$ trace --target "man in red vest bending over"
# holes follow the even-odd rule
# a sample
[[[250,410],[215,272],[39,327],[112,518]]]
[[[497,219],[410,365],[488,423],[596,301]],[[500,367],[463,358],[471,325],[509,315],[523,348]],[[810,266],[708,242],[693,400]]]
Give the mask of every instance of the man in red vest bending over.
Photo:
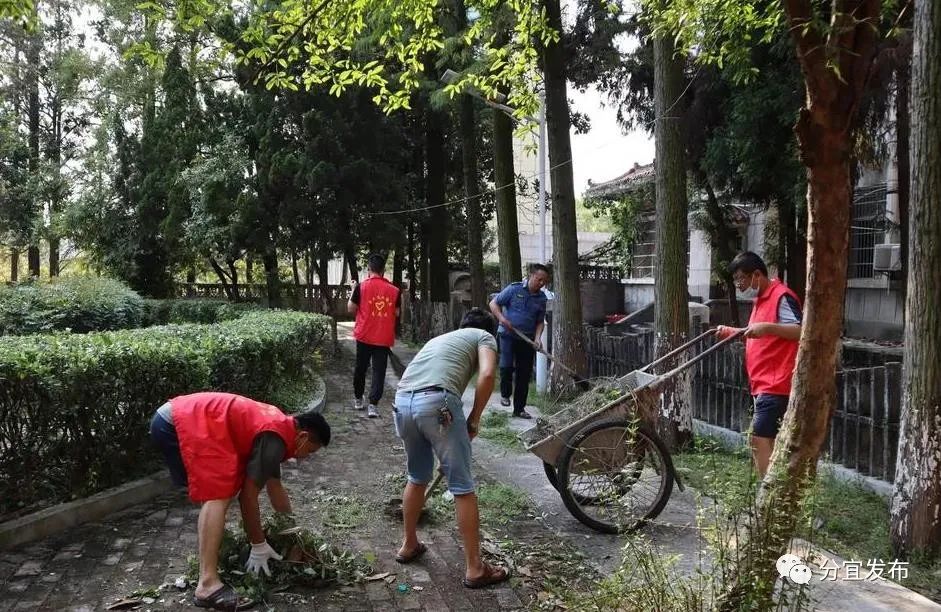
[[[280,479],[280,464],[290,458],[302,459],[329,444],[331,431],[323,416],[317,413],[306,413],[294,416],[285,415],[276,407],[228,393],[207,392],[180,396],[170,400],[157,410],[151,422],[151,438],[162,451],[175,486],[188,486],[189,497],[195,502],[202,503],[198,521],[199,578],[194,597],[195,606],[223,610],[235,610],[240,604],[236,591],[222,583],[218,573],[218,555],[224,532],[226,512],[233,497],[238,496],[244,527],[253,546],[245,569],[257,574],[260,570],[270,575],[268,560],[281,560],[281,556],[267,543],[261,523],[258,496],[261,489],[265,488],[274,511],[291,513],[291,504]]]
[[[737,288],[743,296],[754,299],[754,306],[744,335],[746,344],[745,363],[754,402],[751,443],[754,462],[761,477],[766,473],[780,424],[787,409],[801,331],[802,313],[798,296],[779,279],[769,279],[766,265],[759,256],[751,252],[742,252],[729,265]],[[721,340],[741,330],[735,327],[717,326],[717,335]]]
[[[395,327],[399,311],[400,290],[384,277],[385,260],[381,255],[372,254],[367,261],[368,277],[355,287],[348,303],[348,311],[355,316],[354,337],[356,341],[356,361],[353,378],[354,396],[354,408],[361,411],[364,407],[363,401],[366,371],[372,362],[372,376],[368,400],[368,417],[373,418],[378,416],[377,405],[383,394],[389,349],[395,342]]]

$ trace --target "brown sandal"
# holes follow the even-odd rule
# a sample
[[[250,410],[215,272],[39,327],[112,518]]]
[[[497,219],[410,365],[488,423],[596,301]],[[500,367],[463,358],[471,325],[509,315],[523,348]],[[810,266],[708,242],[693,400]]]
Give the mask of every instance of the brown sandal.
[[[464,578],[463,583],[466,588],[473,589],[478,589],[482,588],[505,581],[509,578],[509,573],[507,569],[502,567],[497,567],[484,563],[484,573],[480,578],[472,579]]]
[[[422,556],[427,550],[427,546],[423,543],[419,543],[419,546],[415,550],[408,554],[397,554],[395,558],[395,562],[402,564],[408,564]]]

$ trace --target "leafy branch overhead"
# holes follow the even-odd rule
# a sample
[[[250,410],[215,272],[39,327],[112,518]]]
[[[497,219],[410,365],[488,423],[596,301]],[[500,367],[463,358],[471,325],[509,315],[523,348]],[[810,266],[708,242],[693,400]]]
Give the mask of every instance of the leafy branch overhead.
[[[322,88],[337,96],[356,86],[370,90],[373,101],[388,113],[401,109],[411,109],[411,95],[420,89],[431,57],[443,48],[448,35],[441,23],[443,8],[437,0],[347,0],[310,2],[287,0],[274,6],[248,9],[213,0],[184,0],[171,4],[147,1],[137,6],[159,19],[167,19],[183,30],[211,29],[228,18],[245,24],[238,41],[225,41],[225,46],[239,64],[248,68],[254,79],[270,89]],[[467,3],[468,15],[474,17],[462,35],[467,46],[475,49],[478,59],[474,67],[444,89],[452,96],[473,87],[494,100],[501,91],[520,117],[534,115],[538,107],[537,89],[538,47],[559,38],[559,34],[548,27],[541,4],[524,0],[482,0]],[[505,24],[507,11],[511,13],[508,38],[497,34]]]

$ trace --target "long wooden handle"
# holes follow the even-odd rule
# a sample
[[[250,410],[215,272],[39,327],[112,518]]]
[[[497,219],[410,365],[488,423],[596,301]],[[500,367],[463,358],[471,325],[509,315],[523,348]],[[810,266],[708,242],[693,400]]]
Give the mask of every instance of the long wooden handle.
[[[521,339],[539,353],[543,355],[567,373],[577,380],[581,380],[582,378],[579,374],[552,356],[543,349],[538,347],[535,342],[514,328],[513,327],[513,332]]]

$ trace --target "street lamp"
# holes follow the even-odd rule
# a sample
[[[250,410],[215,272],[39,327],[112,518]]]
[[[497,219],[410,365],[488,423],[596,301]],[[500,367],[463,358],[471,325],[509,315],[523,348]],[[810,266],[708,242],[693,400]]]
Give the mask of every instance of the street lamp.
[[[544,93],[540,92],[539,118],[527,117],[527,119],[537,123],[539,127],[538,150],[538,175],[539,179],[538,200],[539,222],[540,226],[539,259],[541,263],[545,264],[547,260],[547,234],[545,189],[546,181],[546,130]],[[505,113],[515,120],[514,112],[512,108],[503,103],[506,99],[506,95],[496,92],[496,99],[490,99],[477,89],[471,86],[465,86],[465,93],[479,99],[488,106]],[[536,385],[538,393],[544,393],[547,387],[548,377],[548,361],[543,353],[538,353],[536,366]],[[460,77],[459,73],[447,68],[440,78],[443,83],[452,84],[458,81]],[[541,340],[543,348],[547,346],[547,332],[544,328]]]

